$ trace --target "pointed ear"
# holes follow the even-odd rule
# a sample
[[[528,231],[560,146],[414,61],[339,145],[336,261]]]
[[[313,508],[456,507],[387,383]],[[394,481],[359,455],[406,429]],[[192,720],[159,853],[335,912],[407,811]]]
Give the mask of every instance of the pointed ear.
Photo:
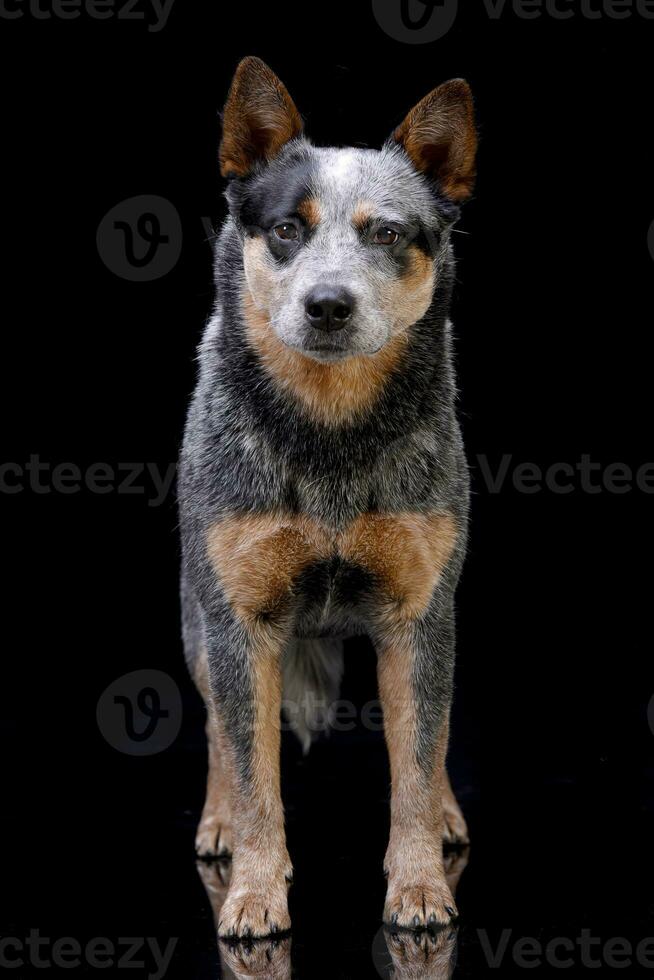
[[[285,143],[301,134],[303,127],[302,120],[286,88],[272,70],[262,61],[255,57],[247,57],[238,65],[223,114],[223,134],[220,149],[220,162],[221,174],[225,177],[233,176],[244,177],[250,172],[258,161],[274,159]]]
[[[394,133],[394,140],[401,144],[418,170],[437,180],[443,193],[453,201],[460,202],[469,198],[472,193],[476,173],[475,166],[477,143],[473,101],[469,85],[464,80],[456,79],[445,83],[433,91],[414,107]]]

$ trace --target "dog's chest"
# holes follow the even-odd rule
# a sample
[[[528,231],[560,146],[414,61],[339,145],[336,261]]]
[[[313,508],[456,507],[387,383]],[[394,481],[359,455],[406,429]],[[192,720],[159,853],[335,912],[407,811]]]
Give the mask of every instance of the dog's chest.
[[[411,619],[424,612],[447,562],[456,547],[458,528],[452,514],[442,512],[418,513],[408,511],[392,513],[367,512],[337,529],[308,516],[276,513],[232,515],[212,525],[207,536],[207,554],[223,590],[236,615],[244,622],[286,615],[290,609],[319,632],[329,621],[354,616],[365,607],[391,606],[401,615]]]

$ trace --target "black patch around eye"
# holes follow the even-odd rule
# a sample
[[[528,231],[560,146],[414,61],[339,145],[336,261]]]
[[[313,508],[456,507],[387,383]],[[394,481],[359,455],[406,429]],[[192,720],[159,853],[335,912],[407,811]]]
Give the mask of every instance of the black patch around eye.
[[[282,240],[276,235],[273,227],[270,231],[266,232],[265,229],[262,233],[265,237],[272,254],[281,261],[288,261],[294,256],[302,245],[305,237],[302,228],[298,227],[298,235],[297,239]]]
[[[271,232],[273,228],[295,215],[301,202],[310,195],[313,182],[314,164],[306,147],[300,147],[281,156],[254,176],[242,182],[241,188],[228,188],[228,199],[233,212],[242,225],[248,228],[256,228]]]

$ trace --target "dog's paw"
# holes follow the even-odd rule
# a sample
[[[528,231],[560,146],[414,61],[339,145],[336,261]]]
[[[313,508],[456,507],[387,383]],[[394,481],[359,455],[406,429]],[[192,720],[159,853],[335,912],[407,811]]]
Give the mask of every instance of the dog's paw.
[[[288,909],[286,880],[282,881],[263,891],[257,891],[244,888],[235,891],[231,889],[221,910],[218,925],[218,934],[221,939],[236,940],[259,939],[286,933],[291,925]]]
[[[264,940],[256,942],[230,942],[222,940],[220,944],[221,962],[226,974],[240,979],[251,978],[258,980],[290,980],[292,974],[291,967],[291,939],[287,938]]]
[[[453,797],[445,797],[443,801],[443,841],[446,846],[453,847],[464,847],[469,845],[470,841],[468,829],[464,816],[455,798]]]
[[[212,860],[216,858],[226,858],[232,855],[232,834],[230,826],[220,814],[213,814],[207,817],[203,815],[195,838],[195,849],[197,857],[203,860]]]
[[[455,903],[450,889],[445,880],[436,877],[418,884],[404,884],[397,880],[389,879],[384,915],[384,922],[392,928],[417,930],[442,928],[453,923],[458,915]]]

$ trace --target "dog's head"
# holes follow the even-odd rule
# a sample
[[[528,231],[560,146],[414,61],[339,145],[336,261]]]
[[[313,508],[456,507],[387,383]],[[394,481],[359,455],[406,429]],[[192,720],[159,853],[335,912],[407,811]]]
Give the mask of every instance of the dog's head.
[[[475,171],[476,139],[472,98],[466,81],[449,81],[426,96],[410,113],[381,150],[317,148],[302,137],[302,120],[284,85],[260,59],[246,58],[238,67],[226,105],[220,159],[222,175],[231,179],[227,195],[232,214],[243,239],[245,279],[249,298],[284,345],[318,361],[329,362],[356,355],[373,355],[423,317],[430,307],[441,263],[449,248],[448,233],[461,203],[471,195]]]

